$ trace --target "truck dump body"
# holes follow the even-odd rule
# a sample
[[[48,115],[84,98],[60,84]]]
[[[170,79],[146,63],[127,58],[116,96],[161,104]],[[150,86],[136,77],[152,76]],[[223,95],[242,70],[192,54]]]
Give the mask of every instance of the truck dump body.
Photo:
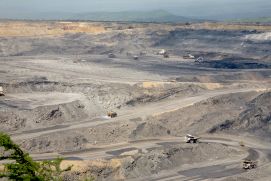
[[[108,115],[107,116],[111,118],[117,117],[117,113],[115,112],[110,112],[106,114]]]
[[[249,160],[244,160],[243,163],[243,169],[249,170],[247,169],[252,169],[256,168],[257,164],[255,161]]]
[[[185,142],[188,143],[197,143],[200,138],[201,137],[196,137],[188,134],[188,135],[185,136]]]
[[[5,95],[4,92],[3,87],[0,87],[0,96],[4,96]]]
[[[190,54],[186,55],[184,55],[183,58],[186,59],[195,59],[195,56],[194,56]]]

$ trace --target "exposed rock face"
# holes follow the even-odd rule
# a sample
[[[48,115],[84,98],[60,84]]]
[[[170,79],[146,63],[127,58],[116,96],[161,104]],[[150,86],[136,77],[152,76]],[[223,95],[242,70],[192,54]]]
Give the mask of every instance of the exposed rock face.
[[[239,114],[238,118],[231,120],[227,120],[224,122],[216,126],[210,130],[211,133],[215,132],[224,131],[231,131],[235,130],[246,132],[257,135],[258,136],[262,136],[267,139],[270,139],[271,129],[271,92],[267,92],[262,94],[251,101],[247,103],[247,109],[243,111],[243,112]]]
[[[224,145],[216,144],[208,144],[204,143],[193,145],[171,145],[169,142],[168,144],[163,146],[164,147],[154,149],[147,153],[138,153],[132,156],[122,156],[122,158],[114,159],[106,161],[104,160],[96,161],[82,162],[84,167],[76,170],[77,164],[75,166],[75,170],[65,175],[65,180],[69,181],[71,178],[75,180],[79,180],[83,178],[90,177],[90,175],[94,176],[98,181],[123,180],[130,178],[136,178],[144,176],[149,176],[153,174],[157,174],[162,171],[171,169],[176,167],[180,167],[185,164],[190,164],[197,163],[206,162],[214,158],[219,159],[223,159],[228,157],[239,156],[245,153],[244,152],[236,150]]]

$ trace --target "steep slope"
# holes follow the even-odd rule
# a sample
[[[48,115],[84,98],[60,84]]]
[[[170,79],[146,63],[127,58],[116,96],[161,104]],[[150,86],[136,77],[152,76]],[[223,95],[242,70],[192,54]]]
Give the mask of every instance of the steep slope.
[[[271,139],[267,137],[271,135],[271,110],[271,92],[267,92],[262,94],[251,101],[247,104],[247,109],[241,113],[238,117],[238,118],[231,120],[227,120],[211,129],[210,131],[211,133],[223,131],[236,132],[238,129],[238,132],[247,132],[251,134],[253,134],[257,136],[266,136],[267,139]]]

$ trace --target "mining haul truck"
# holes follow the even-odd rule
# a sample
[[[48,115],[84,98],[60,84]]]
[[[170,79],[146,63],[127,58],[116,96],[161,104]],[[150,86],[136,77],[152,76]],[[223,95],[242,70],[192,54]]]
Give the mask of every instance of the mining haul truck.
[[[116,55],[112,53],[109,53],[108,56],[108,58],[116,58]]]
[[[188,133],[185,137],[185,142],[188,143],[198,143],[198,141],[200,138],[201,137],[196,137],[189,134]]]
[[[108,112],[107,115],[108,117],[113,118],[117,117],[117,113],[115,112]]]
[[[185,56],[184,54],[183,59],[195,59],[195,56],[194,56],[190,54],[186,55]]]
[[[256,168],[257,164],[255,161],[249,160],[244,160],[243,163],[243,169],[248,170]]]
[[[5,96],[3,89],[4,88],[0,86],[0,96]]]

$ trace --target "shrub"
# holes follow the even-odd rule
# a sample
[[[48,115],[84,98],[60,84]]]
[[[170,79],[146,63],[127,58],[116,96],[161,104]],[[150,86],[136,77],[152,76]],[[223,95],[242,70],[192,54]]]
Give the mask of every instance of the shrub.
[[[7,178],[11,180],[26,181],[62,181],[61,173],[71,170],[72,165],[65,169],[61,169],[60,166],[62,159],[60,158],[54,160],[37,162],[33,161],[29,154],[24,152],[18,145],[13,142],[9,136],[3,133],[0,133],[0,148],[4,148],[2,154],[0,152],[0,161],[6,160],[8,162],[4,166],[4,170],[0,172],[0,178]]]

